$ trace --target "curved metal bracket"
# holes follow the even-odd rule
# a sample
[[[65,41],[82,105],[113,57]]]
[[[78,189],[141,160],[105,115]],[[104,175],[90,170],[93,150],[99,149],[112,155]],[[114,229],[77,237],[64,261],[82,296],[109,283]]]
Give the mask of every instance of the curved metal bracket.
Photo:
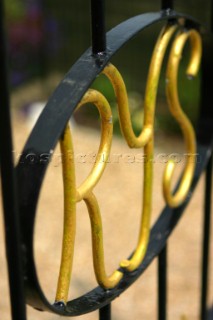
[[[130,19],[119,25],[107,33],[107,48],[106,53],[100,56],[94,56],[90,47],[73,66],[59,85],[48,102],[29,138],[24,148],[22,156],[16,170],[18,181],[19,205],[20,215],[22,230],[22,242],[25,288],[28,304],[40,310],[47,310],[62,315],[66,315],[70,316],[91,311],[105,305],[108,301],[113,299],[128,287],[133,282],[126,279],[132,279],[134,282],[141,272],[141,267],[144,268],[142,263],[136,271],[124,275],[123,279],[115,289],[109,290],[105,290],[99,287],[91,293],[71,302],[68,302],[66,306],[57,307],[50,304],[42,292],[37,275],[34,258],[33,243],[34,224],[38,199],[41,186],[49,161],[47,155],[51,156],[56,145],[62,134],[71,115],[75,109],[92,82],[103,69],[115,53],[128,41],[134,36],[145,28],[160,21],[184,19],[192,24],[199,29],[199,24],[190,17],[171,11],[166,13],[164,11],[156,13],[149,13],[140,15]],[[29,157],[29,154],[34,156]]]

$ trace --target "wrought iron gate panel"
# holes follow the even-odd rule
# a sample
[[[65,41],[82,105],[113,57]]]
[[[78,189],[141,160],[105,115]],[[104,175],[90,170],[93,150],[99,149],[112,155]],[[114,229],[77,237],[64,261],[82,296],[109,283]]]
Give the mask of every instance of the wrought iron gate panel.
[[[17,167],[15,169],[12,157],[12,144],[9,103],[7,84],[6,56],[3,20],[1,20],[0,32],[1,42],[0,60],[2,64],[0,81],[1,81],[0,135],[1,175],[6,236],[7,259],[9,272],[12,315],[13,319],[26,319],[25,305],[28,304],[39,310],[52,312],[59,315],[72,316],[84,314],[99,309],[100,319],[111,319],[111,302],[126,290],[138,279],[154,259],[158,256],[158,319],[162,320],[166,319],[167,283],[167,240],[177,224],[189,202],[202,173],[206,170],[206,181],[203,238],[202,286],[200,319],[205,319],[206,311],[211,211],[212,143],[212,128],[213,112],[209,102],[212,90],[210,82],[213,66],[212,56],[213,48],[212,34],[208,35],[193,17],[174,11],[173,1],[163,0],[160,12],[142,14],[126,20],[105,34],[104,9],[104,0],[91,0],[92,24],[92,46],[76,62],[67,73],[50,98],[28,139]],[[103,254],[101,246],[102,236],[100,216],[97,200],[92,192],[94,186],[100,178],[106,164],[95,165],[90,175],[79,189],[75,187],[74,169],[64,160],[64,180],[68,180],[69,184],[65,184],[65,192],[72,197],[72,206],[68,210],[70,215],[65,222],[69,223],[73,231],[70,240],[66,229],[64,233],[64,258],[55,304],[50,303],[45,296],[39,283],[34,258],[34,226],[40,189],[50,160],[57,143],[60,141],[62,150],[72,152],[72,143],[67,125],[74,110],[89,101],[95,104],[100,111],[103,127],[99,151],[101,155],[106,155],[105,161],[109,154],[112,132],[112,122],[110,108],[105,98],[97,92],[87,90],[99,73],[104,73],[113,84],[118,103],[122,133],[130,147],[144,147],[148,160],[145,164],[144,209],[138,244],[127,260],[123,260],[111,279],[105,275]],[[146,213],[151,205],[150,190],[145,185],[152,185],[152,170],[151,166],[153,143],[153,122],[158,79],[160,73],[162,60],[170,38],[178,30],[168,63],[167,94],[173,116],[178,120],[183,132],[188,153],[194,154],[194,134],[189,122],[182,112],[178,102],[177,83],[177,75],[179,59],[185,42],[189,37],[192,47],[192,56],[188,71],[189,76],[195,76],[201,57],[202,77],[200,117],[197,133],[197,152],[202,160],[195,164],[195,160],[189,162],[175,189],[171,194],[169,189],[172,176],[173,166],[168,167],[164,179],[164,193],[167,204],[149,233],[150,212]],[[136,35],[157,22],[164,22],[165,26],[158,40],[150,68],[150,77],[147,82],[147,92],[145,107],[145,122],[140,136],[136,137],[131,131],[127,105],[124,100],[126,93],[122,78],[117,69],[109,63],[114,54]],[[100,285],[77,299],[67,301],[71,265],[72,247],[74,243],[74,234],[75,204],[82,199],[86,201],[91,220],[94,250],[94,267],[97,280]],[[202,59],[201,54],[200,35],[204,38]],[[2,17],[2,1],[0,7]]]

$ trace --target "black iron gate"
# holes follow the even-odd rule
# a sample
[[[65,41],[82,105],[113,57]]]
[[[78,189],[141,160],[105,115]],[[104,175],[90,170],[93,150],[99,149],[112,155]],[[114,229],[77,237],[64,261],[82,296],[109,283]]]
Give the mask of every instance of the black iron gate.
[[[176,48],[180,48],[189,37],[194,55],[189,75],[194,76],[200,48],[200,37],[202,26],[192,17],[176,12],[172,1],[162,1],[161,11],[142,14],[127,20],[106,33],[104,19],[104,0],[91,0],[92,24],[92,46],[75,63],[52,95],[34,128],[24,148],[22,156],[16,168],[13,163],[10,112],[7,83],[6,54],[3,22],[1,18],[0,30],[1,44],[0,59],[1,63],[0,92],[0,136],[1,174],[7,254],[12,314],[13,319],[26,319],[25,305],[28,304],[39,310],[47,311],[66,316],[74,316],[98,310],[102,320],[111,318],[111,302],[134,283],[156,257],[159,261],[158,268],[158,320],[166,319],[167,283],[167,240],[181,217],[192,196],[197,183],[202,173],[206,172],[205,202],[204,215],[201,282],[202,286],[200,309],[200,319],[207,319],[208,266],[211,218],[211,203],[213,110],[211,103],[213,64],[212,60],[213,52],[212,30],[202,33],[203,41],[201,98],[199,124],[197,130],[197,146],[196,151],[201,161],[192,160],[196,167],[188,167],[171,195],[168,191],[169,182],[165,182],[165,197],[168,203],[149,234],[146,234],[150,224],[142,220],[141,231],[137,247],[127,260],[123,261],[113,277],[109,279],[104,275],[100,240],[101,232],[97,230],[99,239],[93,234],[94,258],[94,268],[99,286],[81,297],[67,302],[63,281],[65,277],[62,270],[56,301],[53,305],[48,302],[39,284],[34,260],[33,245],[33,238],[36,210],[41,184],[57,141],[60,140],[64,148],[70,147],[71,141],[66,137],[67,131],[66,126],[75,108],[88,100],[98,105],[106,132],[99,153],[108,152],[107,141],[112,121],[106,102],[103,102],[107,111],[103,111],[90,91],[89,98],[84,96],[95,77],[103,71],[114,85],[117,101],[123,103],[124,89],[119,91],[122,84],[121,77],[116,68],[109,63],[113,55],[129,40],[144,29],[160,21],[165,22],[153,60],[153,71],[156,67],[156,63],[163,57],[163,52],[171,35],[178,30],[177,42],[182,41]],[[119,110],[122,132],[131,148],[138,144],[146,148],[144,152],[148,158],[145,164],[146,185],[151,184],[151,171],[152,145],[153,113],[147,110],[147,120],[144,124],[145,134],[141,135],[141,142],[130,133],[128,116],[122,114],[123,107]],[[76,197],[85,201],[91,214],[92,228],[100,227],[97,210],[98,206],[91,189],[96,182],[89,180],[88,184],[83,186]],[[193,133],[177,108],[173,116],[178,118],[186,140],[187,151],[193,154]],[[170,69],[172,77],[168,79],[167,89],[172,110],[177,95],[173,91],[175,84],[173,77],[176,64],[172,59],[181,54],[174,51],[171,55]],[[145,202],[143,217],[149,217],[148,209],[151,201],[148,188],[144,195]],[[156,93],[150,84],[147,101]],[[151,84],[156,81],[155,71],[151,72]],[[71,249],[64,244],[64,254]],[[3,10],[1,1],[0,12],[3,18]],[[95,166],[94,171],[99,176],[98,170]],[[67,172],[73,172],[70,166]],[[69,243],[72,247],[74,239]],[[183,189],[187,192],[178,192]],[[146,107],[150,107],[148,101]],[[181,193],[180,197],[174,197]],[[83,96],[85,101],[81,102]]]

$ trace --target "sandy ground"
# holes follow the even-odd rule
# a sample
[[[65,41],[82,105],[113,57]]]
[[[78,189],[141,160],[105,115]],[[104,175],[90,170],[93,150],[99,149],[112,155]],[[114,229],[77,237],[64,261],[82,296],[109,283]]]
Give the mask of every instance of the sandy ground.
[[[141,206],[141,192],[143,177],[139,151],[129,150],[126,145],[121,139],[114,137],[111,154],[112,158],[105,171],[103,177],[94,191],[97,197],[101,209],[104,229],[104,240],[106,267],[107,272],[111,273],[118,265],[120,260],[128,256],[136,244],[139,225]],[[204,182],[202,178],[184,215],[169,241],[169,261],[168,320],[178,320],[185,316],[190,320],[198,319],[198,303],[200,296],[200,281],[199,274],[200,270],[202,225],[202,215]],[[54,301],[60,257],[63,217],[63,200],[60,151],[57,146],[47,174],[41,194],[37,216],[35,238],[35,248],[37,265],[41,284],[49,300]],[[140,320],[156,319],[157,310],[156,281],[156,260],[138,281],[118,299],[113,302],[112,307],[113,320],[125,320],[129,319]],[[96,286],[92,263],[91,252],[90,225],[87,211],[84,204],[80,203],[77,209],[77,231],[73,270],[69,296],[71,300]],[[153,203],[152,224],[154,223],[164,205],[162,193],[162,175],[165,165],[159,156],[160,153],[184,152],[182,142],[177,138],[162,134],[157,134],[155,151]],[[75,153],[79,155],[83,153],[87,155],[85,163],[80,155],[76,162],[76,168],[78,185],[86,178],[92,165],[92,154],[97,151],[99,140],[99,133],[93,130],[75,126],[74,131]],[[0,289],[2,296],[0,300],[0,318],[6,320],[10,319],[7,277],[2,220],[0,220]],[[14,138],[14,152],[16,160],[30,131],[27,125],[16,114],[13,118]],[[48,313],[41,313],[27,306],[28,320],[55,320],[61,317]],[[210,306],[213,301],[213,271],[210,272],[208,303]],[[85,320],[98,319],[98,312],[74,318],[74,319]],[[177,167],[177,176],[185,161],[181,160]],[[213,241],[211,237],[211,253],[213,248]],[[213,265],[212,259],[210,271]]]

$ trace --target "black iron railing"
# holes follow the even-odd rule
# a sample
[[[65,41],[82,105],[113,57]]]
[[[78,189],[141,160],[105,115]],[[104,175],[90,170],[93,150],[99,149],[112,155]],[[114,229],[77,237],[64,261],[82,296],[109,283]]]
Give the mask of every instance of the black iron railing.
[[[158,320],[166,320],[167,310],[167,266],[169,262],[167,258],[167,242],[171,233],[177,224],[190,200],[193,196],[193,192],[203,172],[206,172],[206,187],[204,193],[204,213],[201,284],[201,296],[200,319],[207,320],[207,295],[208,287],[210,228],[211,223],[212,141],[213,131],[212,127],[213,119],[213,109],[211,103],[213,60],[213,51],[212,30],[203,38],[201,101],[199,123],[197,131],[197,152],[201,161],[197,161],[188,195],[182,203],[174,208],[167,205],[152,228],[145,257],[141,261],[138,267],[131,272],[121,266],[118,270],[122,273],[122,278],[113,288],[106,288],[101,285],[79,298],[69,301],[58,301],[54,304],[49,303],[44,294],[38,280],[34,259],[33,246],[33,239],[36,210],[41,184],[48,166],[51,155],[58,141],[63,135],[64,129],[75,109],[97,75],[103,71],[115,53],[126,43],[145,28],[160,21],[189,30],[193,29],[199,34],[202,26],[192,17],[176,12],[171,0],[162,1],[162,6],[159,12],[141,14],[121,23],[106,34],[104,18],[104,0],[91,0],[92,24],[92,46],[75,63],[52,95],[28,139],[17,167],[15,169],[12,155],[13,145],[12,141],[7,76],[7,59],[5,45],[2,1],[0,5],[0,13],[1,17],[0,34],[1,45],[0,54],[1,67],[0,88],[0,153],[1,175],[8,270],[9,274],[12,319],[26,319],[26,303],[37,309],[52,312],[60,315],[73,316],[99,310],[101,320],[111,319],[111,302],[119,296],[133,284],[156,257],[158,258]],[[179,189],[179,183],[175,189]]]

